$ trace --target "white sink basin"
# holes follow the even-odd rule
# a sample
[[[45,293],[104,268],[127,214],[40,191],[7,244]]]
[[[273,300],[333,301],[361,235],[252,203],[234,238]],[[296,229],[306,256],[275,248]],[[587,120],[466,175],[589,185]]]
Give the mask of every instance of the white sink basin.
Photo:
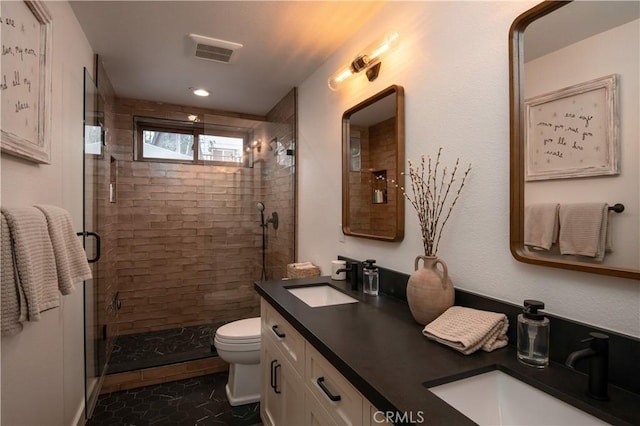
[[[498,370],[497,370],[429,388],[429,390],[472,420],[480,425],[606,425],[607,423],[553,397]]]
[[[359,302],[357,300],[339,291],[328,285],[317,285],[319,286],[314,286],[291,288],[286,289],[296,297],[311,307],[317,307],[353,303]]]

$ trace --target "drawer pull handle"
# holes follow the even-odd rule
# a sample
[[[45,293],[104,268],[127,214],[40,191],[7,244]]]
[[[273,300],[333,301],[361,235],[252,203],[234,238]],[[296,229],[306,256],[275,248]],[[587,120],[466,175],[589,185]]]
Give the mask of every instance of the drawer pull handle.
[[[279,325],[274,325],[272,326],[272,330],[276,335],[276,336],[280,338],[283,338],[287,335],[284,333],[279,331],[278,326]]]
[[[272,360],[270,364],[271,368],[270,381],[270,385],[275,391],[276,387],[275,383],[274,364],[278,363],[277,362],[277,360]]]
[[[318,385],[332,402],[337,402],[341,400],[341,396],[339,395],[334,395],[329,391],[324,382],[324,377],[320,377],[316,380]]]
[[[273,387],[276,394],[280,394],[281,392],[282,391],[278,390],[277,376],[278,367],[279,369],[282,365],[281,364],[277,364],[274,369],[274,387]]]

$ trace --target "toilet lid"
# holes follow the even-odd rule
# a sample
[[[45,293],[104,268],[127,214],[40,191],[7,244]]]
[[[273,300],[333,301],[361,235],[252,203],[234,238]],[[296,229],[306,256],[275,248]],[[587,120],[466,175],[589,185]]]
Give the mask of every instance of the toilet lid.
[[[251,318],[235,321],[227,324],[221,327],[216,330],[216,336],[217,338],[229,341],[240,340],[245,341],[259,339],[261,332],[260,325],[261,327],[260,317]]]

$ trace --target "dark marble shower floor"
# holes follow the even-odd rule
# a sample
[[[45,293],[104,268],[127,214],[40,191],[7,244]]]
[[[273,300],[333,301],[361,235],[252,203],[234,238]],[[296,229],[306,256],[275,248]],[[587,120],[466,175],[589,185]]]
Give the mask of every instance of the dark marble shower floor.
[[[217,355],[213,346],[213,339],[215,332],[223,323],[201,325],[119,336],[117,338],[109,362],[107,374],[111,374],[200,359]]]
[[[215,374],[134,389],[102,395],[98,399],[92,418],[87,422],[87,426],[198,426],[213,425],[242,426],[261,425],[259,403],[233,407],[229,405],[225,391],[225,385],[228,379],[228,372]]]

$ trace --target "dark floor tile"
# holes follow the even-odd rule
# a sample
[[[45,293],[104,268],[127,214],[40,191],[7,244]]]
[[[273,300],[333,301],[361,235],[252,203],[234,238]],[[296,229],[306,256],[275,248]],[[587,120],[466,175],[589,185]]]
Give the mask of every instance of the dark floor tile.
[[[230,406],[226,397],[225,388],[229,374],[224,372],[217,374],[188,379],[103,395],[99,398],[92,418],[87,422],[87,426],[172,426],[206,426],[210,425],[245,426],[261,425],[259,403],[234,407]]]
[[[191,360],[200,359],[217,355],[212,344],[213,338],[217,329],[225,323],[208,324],[126,335],[117,337],[108,365],[108,374],[118,373]]]

